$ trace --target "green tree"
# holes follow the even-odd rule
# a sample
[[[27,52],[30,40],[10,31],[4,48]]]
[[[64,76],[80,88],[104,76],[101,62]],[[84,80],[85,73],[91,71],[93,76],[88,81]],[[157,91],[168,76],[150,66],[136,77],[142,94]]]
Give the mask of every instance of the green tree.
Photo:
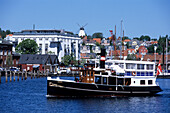
[[[140,38],[141,41],[150,41],[150,37],[148,36],[143,36],[143,34]]]
[[[89,34],[87,37],[87,39],[91,39],[92,38]]]
[[[74,57],[71,55],[65,55],[65,56],[61,58],[61,62],[65,64],[65,66],[69,66],[70,64],[76,66],[78,66],[78,62],[75,57]]]
[[[158,42],[158,47],[157,51],[158,53],[162,53],[163,51],[163,46],[165,48],[166,46],[166,39],[168,36],[166,34],[166,37],[161,37],[160,35]],[[165,53],[165,49],[164,50]]]
[[[136,60],[136,55],[134,54],[128,54],[127,56],[127,60]]]
[[[55,52],[49,51],[48,50],[48,54],[52,55],[56,53]]]
[[[140,38],[136,37],[135,37],[132,39],[140,40]]]
[[[92,38],[103,38],[103,33],[97,32],[98,33],[94,33],[92,36]]]
[[[72,57],[70,55],[66,55],[60,59],[63,60],[61,62],[65,64],[67,66],[71,63]]]
[[[18,44],[16,48],[16,52],[23,54],[34,54],[38,53],[38,47],[37,43],[33,40],[29,39],[25,39],[27,40],[24,40]]]
[[[82,46],[86,45],[85,44],[85,42],[83,40]]]
[[[96,41],[96,46],[100,46],[101,45],[97,42]]]
[[[147,47],[148,51],[148,53],[154,53],[154,45],[150,45],[152,46]]]
[[[128,39],[131,39],[129,37],[125,36],[121,39],[123,40]]]
[[[11,34],[13,33],[9,30],[7,30],[5,31],[0,28],[0,35],[3,39],[7,36],[5,35]]]

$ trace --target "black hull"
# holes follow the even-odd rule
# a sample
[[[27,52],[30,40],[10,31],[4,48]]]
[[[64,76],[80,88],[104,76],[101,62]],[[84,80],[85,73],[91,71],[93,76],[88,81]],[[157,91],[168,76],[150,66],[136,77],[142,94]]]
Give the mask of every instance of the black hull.
[[[117,88],[113,85],[100,85],[92,84],[82,83],[72,82],[56,81],[48,80],[47,83],[47,95],[50,95],[60,97],[102,97],[100,96],[105,97],[118,96],[120,95],[125,96],[123,95],[136,96],[153,95],[161,91],[162,91],[159,86],[149,86],[143,87],[121,86],[117,86]]]

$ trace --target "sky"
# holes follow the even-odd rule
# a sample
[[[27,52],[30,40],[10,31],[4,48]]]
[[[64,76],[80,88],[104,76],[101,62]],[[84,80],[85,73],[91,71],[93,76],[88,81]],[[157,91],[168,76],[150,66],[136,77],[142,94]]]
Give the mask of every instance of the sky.
[[[91,35],[97,32],[102,32],[106,38],[111,36],[109,29],[115,31],[115,24],[116,26],[116,36],[122,36],[121,29],[121,19],[122,21],[122,28],[124,31],[124,35],[130,38],[139,37],[142,35],[147,35],[153,38],[159,38],[159,36],[163,36],[167,35],[170,36],[170,0],[0,0],[0,28],[4,30],[10,30],[13,32],[20,32],[21,30],[32,29],[35,23],[35,29],[62,29],[73,32],[73,33],[78,34],[80,28],[78,24],[82,26],[86,24],[85,31],[87,35]]]

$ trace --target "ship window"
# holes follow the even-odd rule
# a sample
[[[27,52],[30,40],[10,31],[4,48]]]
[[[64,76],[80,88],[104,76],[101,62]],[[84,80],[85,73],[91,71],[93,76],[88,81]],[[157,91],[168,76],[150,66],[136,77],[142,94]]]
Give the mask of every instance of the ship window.
[[[116,78],[114,77],[109,77],[109,84],[112,85],[116,85]]]
[[[149,72],[149,76],[153,76],[153,72]]]
[[[144,64],[137,64],[137,69],[142,70],[144,70]]]
[[[140,83],[141,85],[145,85],[145,80],[141,80]]]
[[[128,63],[126,65],[126,69],[136,69],[136,64]]]
[[[141,76],[145,76],[145,73],[143,72],[141,72]]]
[[[107,84],[107,78],[105,77],[103,77],[103,84]]]
[[[126,72],[127,77],[128,76],[131,76],[132,75],[131,72]]]
[[[146,76],[149,76],[149,74],[150,73],[146,72]]]
[[[123,85],[123,78],[119,78],[118,81],[118,85]]]
[[[151,85],[152,84],[152,80],[148,80],[148,84]]]
[[[140,76],[140,72],[137,72],[137,76]]]
[[[135,81],[134,82],[135,84]]]
[[[103,72],[102,75],[108,75],[108,73],[107,72]]]
[[[101,84],[101,77],[97,76],[95,78],[95,83],[97,84]]]
[[[153,70],[153,65],[151,64],[147,64],[147,69],[149,70]]]
[[[100,71],[95,71],[95,74],[100,74]]]

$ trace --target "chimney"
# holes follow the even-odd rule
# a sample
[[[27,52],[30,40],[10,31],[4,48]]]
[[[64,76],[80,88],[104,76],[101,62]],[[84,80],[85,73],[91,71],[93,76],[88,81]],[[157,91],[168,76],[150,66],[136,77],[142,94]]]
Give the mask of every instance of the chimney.
[[[102,48],[101,51],[101,55],[100,64],[100,68],[105,68],[105,57],[106,51],[105,53],[106,50]]]

